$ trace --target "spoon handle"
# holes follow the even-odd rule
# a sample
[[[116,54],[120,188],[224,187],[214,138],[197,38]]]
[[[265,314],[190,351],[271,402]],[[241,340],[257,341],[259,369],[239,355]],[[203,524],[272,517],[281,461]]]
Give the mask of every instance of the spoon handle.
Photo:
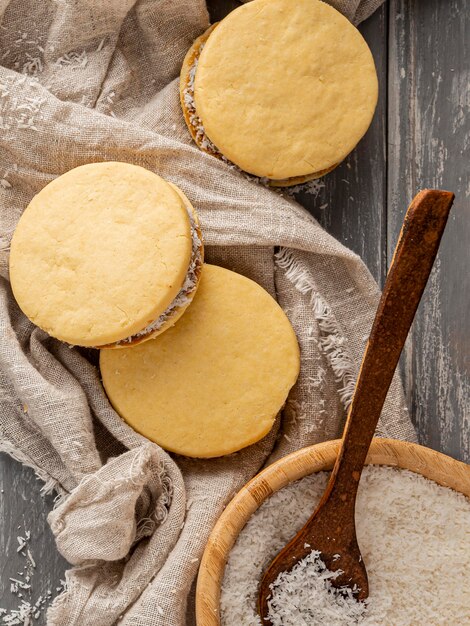
[[[454,197],[453,193],[437,190],[424,190],[416,195],[407,211],[366,348],[344,430],[342,445],[324,499],[326,500],[334,485],[337,504],[354,507],[358,484],[366,457],[402,350],[433,265]]]

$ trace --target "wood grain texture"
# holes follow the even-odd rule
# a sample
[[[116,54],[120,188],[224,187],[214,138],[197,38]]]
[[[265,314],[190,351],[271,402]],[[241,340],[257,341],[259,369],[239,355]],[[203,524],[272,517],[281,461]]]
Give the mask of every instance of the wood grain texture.
[[[302,193],[297,196],[328,231],[362,256],[376,279],[383,282],[407,203],[420,187],[444,187],[456,192],[457,198],[434,273],[425,296],[407,353],[406,366],[407,393],[422,442],[470,462],[469,367],[469,329],[470,291],[468,284],[470,225],[468,206],[470,190],[469,171],[469,62],[470,0],[391,0],[360,27],[373,52],[379,77],[380,93],[377,113],[369,131],[352,155],[326,178],[318,197]],[[67,565],[56,552],[46,521],[51,499],[42,500],[34,473],[0,454],[0,607],[10,608],[18,604],[9,591],[9,577],[22,563],[15,550],[17,526],[24,523],[32,532],[32,551],[38,563],[36,577],[38,594],[49,585],[55,589]],[[208,0],[214,22],[240,4],[236,0]],[[34,623],[41,626],[46,622],[41,619]]]
[[[418,189],[429,187],[445,188],[455,192],[456,199],[431,279],[422,302],[407,349],[404,369],[408,403],[416,424],[421,442],[470,463],[470,324],[469,253],[470,227],[470,36],[470,0],[393,0],[390,5],[389,74],[388,192],[388,254],[390,258],[402,219],[406,203]]]
[[[30,549],[36,565],[32,572],[31,589],[22,591],[23,599],[34,605],[40,595],[46,595],[49,590],[55,596],[67,565],[63,558],[57,552],[52,534],[47,523],[47,515],[53,504],[52,496],[42,497],[40,493],[41,483],[30,469],[25,468],[5,455],[0,453],[0,551],[1,555],[0,566],[0,606],[8,611],[18,608],[22,599],[10,592],[10,578],[25,580],[18,574],[25,571],[26,558],[16,551],[18,547],[17,536],[25,536],[26,530],[31,532]],[[39,626],[46,623],[43,615],[34,623]]]
[[[198,626],[220,626],[220,588],[228,555],[242,529],[250,517],[268,497],[291,482],[320,471],[332,469],[339,449],[340,441],[331,441],[295,452],[273,464],[259,474],[242,489],[227,507],[213,530],[201,563],[197,586],[196,604],[197,622]],[[452,488],[470,497],[470,466],[427,448],[415,444],[386,439],[375,438],[366,461],[378,465],[386,465],[406,469],[422,475],[444,486]]]

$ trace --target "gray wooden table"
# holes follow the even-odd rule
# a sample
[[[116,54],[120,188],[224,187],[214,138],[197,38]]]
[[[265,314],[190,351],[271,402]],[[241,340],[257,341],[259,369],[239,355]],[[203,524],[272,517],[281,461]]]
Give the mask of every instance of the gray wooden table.
[[[383,282],[407,204],[417,190],[428,187],[444,188],[456,192],[456,201],[435,267],[417,317],[403,361],[403,371],[409,407],[422,443],[459,459],[470,462],[470,285],[469,274],[470,210],[470,0],[391,0],[360,27],[375,56],[380,84],[380,97],[377,113],[367,136],[344,163],[324,179],[324,187],[317,198],[301,193],[298,198],[329,232],[361,255],[378,281]],[[32,530],[31,549],[37,563],[32,600],[49,588],[55,591],[67,565],[56,552],[45,518],[53,502],[39,495],[39,483],[30,471],[0,454],[0,607],[11,608],[19,603],[10,593],[10,578],[24,567],[24,558],[17,554],[17,535],[24,535],[24,527]],[[210,0],[214,22],[239,4],[233,0]],[[45,623],[42,617],[35,624]]]

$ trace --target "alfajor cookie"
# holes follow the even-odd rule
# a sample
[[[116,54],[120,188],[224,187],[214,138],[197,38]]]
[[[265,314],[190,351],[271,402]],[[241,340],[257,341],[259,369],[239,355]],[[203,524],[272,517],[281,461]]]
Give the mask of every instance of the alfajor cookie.
[[[35,196],[20,218],[11,242],[10,277],[13,293],[20,307],[30,320],[52,336],[74,345],[94,347],[123,347],[139,343],[159,334],[177,321],[191,301],[197,288],[203,261],[203,244],[195,210],[181,191],[155,174],[139,166],[118,162],[104,162],[85,165],[72,170],[51,182]]]
[[[337,10],[319,0],[255,0],[238,8],[196,40],[185,59],[180,78],[180,95],[184,116],[192,136],[201,149],[234,164],[242,170],[263,179],[275,186],[293,185],[322,176],[336,167],[353,149],[369,127],[377,104],[378,84],[374,62],[370,50],[358,30]]]
[[[126,350],[100,352],[100,364],[103,383],[111,403],[124,420],[137,431],[169,451],[192,457],[208,458],[232,453],[258,441],[270,431],[299,373],[299,348],[293,328],[277,302],[257,283],[234,272],[212,265],[204,265],[200,285],[192,303],[177,325],[153,340]]]

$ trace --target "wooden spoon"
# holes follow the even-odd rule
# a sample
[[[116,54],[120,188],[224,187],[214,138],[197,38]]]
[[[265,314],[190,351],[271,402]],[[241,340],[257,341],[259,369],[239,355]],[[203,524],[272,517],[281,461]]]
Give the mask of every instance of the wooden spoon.
[[[320,557],[331,571],[342,570],[332,583],[337,587],[350,586],[358,600],[366,599],[369,593],[367,573],[356,538],[355,519],[355,504],[360,477],[387,393],[403,347],[434,262],[454,197],[453,193],[437,190],[424,190],[415,197],[408,209],[391,264],[363,359],[346,423],[340,450],[324,494],[316,510],[302,529],[279,553],[265,572],[259,587],[258,610],[264,624],[268,624],[268,600],[271,594],[270,586],[281,572],[290,571],[297,562],[304,558],[313,550],[321,551]]]

